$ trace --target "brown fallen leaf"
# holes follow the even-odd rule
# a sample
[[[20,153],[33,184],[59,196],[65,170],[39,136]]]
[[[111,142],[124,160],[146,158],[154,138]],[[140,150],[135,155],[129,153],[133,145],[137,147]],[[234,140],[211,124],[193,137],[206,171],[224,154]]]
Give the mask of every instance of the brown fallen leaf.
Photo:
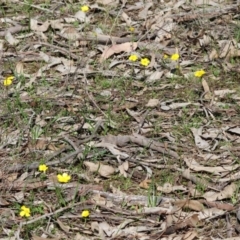
[[[95,163],[87,161],[84,161],[84,165],[87,167],[90,172],[98,172],[102,177],[106,177],[107,178],[111,176],[113,173],[114,175],[115,170],[112,166],[108,165],[106,165],[99,163]]]
[[[121,152],[115,144],[106,142],[102,141],[103,142],[98,143],[93,146],[98,147],[102,147],[106,148],[114,155],[119,156],[125,159],[126,158],[130,156],[127,153]]]
[[[227,203],[211,202],[204,200],[200,200],[200,202],[206,205],[208,206],[206,207],[213,207],[221,210],[225,210],[230,211],[234,210],[234,206],[231,204]]]
[[[191,130],[193,134],[195,143],[198,148],[201,149],[208,150],[210,148],[210,144],[205,140],[201,138],[202,132],[202,127],[198,128],[199,129],[192,127]]]
[[[186,191],[187,189],[187,188],[181,185],[179,186],[172,186],[172,184],[168,183],[166,183],[162,186],[157,186],[157,190],[165,193],[170,193],[176,191]]]
[[[31,18],[30,21],[30,26],[31,30],[40,32],[44,32],[47,31],[50,25],[50,22],[48,21],[44,22],[41,26],[40,23],[41,22],[39,22],[35,19]]]
[[[60,227],[65,233],[69,233],[70,229],[70,227],[65,224],[61,221],[59,220],[61,219],[57,219],[57,222]]]
[[[236,51],[237,53],[237,49],[235,49],[234,42],[231,40],[220,40],[218,41],[220,48],[221,46],[219,58],[228,58],[233,56],[234,55],[233,52]]]
[[[148,107],[152,107],[152,108],[156,107],[160,104],[159,99],[150,99],[146,105],[144,106]]]
[[[212,95],[210,89],[206,80],[204,79],[202,79],[202,84],[204,91],[204,99],[208,100],[212,99]]]
[[[189,200],[185,199],[187,200],[178,200],[174,202],[174,205],[181,208],[187,208],[197,211],[202,211],[204,208],[203,204],[196,200]]]
[[[91,20],[90,19],[86,14],[86,13],[80,10],[81,11],[77,11],[74,16],[76,18],[81,22],[83,22],[87,23]]]
[[[143,6],[144,8],[139,12],[138,17],[141,19],[146,19],[148,14],[148,10],[153,6],[153,3],[151,2],[149,2],[144,5]]]
[[[200,212],[198,216],[199,220],[207,219],[212,217],[215,216],[224,214],[225,211],[220,209],[214,208],[207,208],[209,209],[204,209],[204,210]]]
[[[39,150],[45,150],[47,146],[48,142],[46,139],[42,138],[38,139],[34,147],[34,149]]]
[[[198,215],[199,214],[196,214],[192,215],[192,216],[188,218],[183,220],[184,221],[179,221],[179,222],[172,226],[170,226],[165,230],[164,234],[171,234],[175,232],[180,229],[182,229],[188,227],[196,227],[197,224],[199,220]]]
[[[125,42],[127,43],[117,44],[116,44],[110,47],[107,47],[103,52],[101,56],[99,61],[102,62],[111,56],[116,53],[125,52],[129,52],[127,53],[134,51],[137,47],[137,43],[133,42]]]
[[[230,166],[228,164],[228,166],[226,165],[214,167],[206,167],[199,164],[194,158],[190,159],[190,158],[185,157],[183,158],[187,166],[192,170],[198,172],[200,171],[201,172],[203,171],[215,174],[215,175],[219,175],[219,173],[222,173],[235,170],[235,169],[239,168],[239,166],[238,164]]]
[[[235,192],[237,188],[236,184],[234,183],[231,184],[225,187],[222,191],[217,193],[218,192],[211,191],[207,192],[202,196],[208,201],[212,201],[221,200],[229,198],[231,198]]]
[[[62,37],[63,35],[66,39],[71,40],[77,40],[75,39],[79,38],[79,34],[77,30],[76,29],[72,27],[69,27],[64,29],[61,31]]]
[[[131,18],[126,12],[122,11],[121,18],[122,20],[126,22],[128,26],[131,26],[132,25],[132,21]]]
[[[6,201],[6,200],[1,197],[0,198],[0,206],[6,206],[10,204],[10,203]]]
[[[151,180],[150,179],[146,179],[142,181],[139,185],[140,187],[145,189],[149,189],[149,185],[151,182]]]
[[[106,205],[107,201],[105,198],[100,196],[100,194],[93,194],[91,197],[91,201],[92,201],[98,205],[104,205],[102,206]]]
[[[129,164],[128,161],[123,162],[121,165],[120,164],[118,168],[120,172],[120,174],[124,176],[125,177],[127,177],[127,173],[126,170],[127,172],[129,168]]]
[[[11,45],[17,45],[19,42],[19,40],[14,37],[11,32],[8,31],[5,35],[5,38],[7,42]]]
[[[18,61],[15,67],[15,73],[17,73],[19,75],[23,74],[24,72],[23,62],[19,61],[19,63]]]
[[[60,146],[57,147],[55,144],[51,143],[47,146],[47,149],[53,151],[57,151],[62,148],[64,148],[64,145]]]
[[[14,182],[18,177],[18,173],[10,173],[12,174],[5,175],[5,179],[6,179],[10,182]]]

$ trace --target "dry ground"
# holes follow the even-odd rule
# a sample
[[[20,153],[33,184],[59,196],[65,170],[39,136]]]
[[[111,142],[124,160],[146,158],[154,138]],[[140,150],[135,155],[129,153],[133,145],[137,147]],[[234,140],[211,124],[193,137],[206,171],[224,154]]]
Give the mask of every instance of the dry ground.
[[[73,239],[77,240],[118,239],[140,240],[171,239],[238,239],[240,215],[239,204],[240,163],[239,159],[240,127],[239,109],[240,99],[239,75],[240,49],[240,4],[236,1],[211,0],[149,1],[100,0],[96,1],[1,0],[0,9],[0,76],[1,80],[0,133],[0,162],[1,166],[0,179],[0,239]],[[72,178],[66,183],[59,183],[56,175],[66,173]],[[22,205],[30,209],[30,217],[20,217]],[[14,76],[12,84],[4,87],[4,80],[10,76]],[[41,163],[49,167],[45,173],[38,170]],[[143,66],[140,61],[145,58],[150,60],[149,65]],[[129,61],[130,54],[139,57],[136,61]],[[204,76],[195,76],[198,70],[204,70]],[[91,212],[87,218],[82,216],[83,210]],[[90,7],[86,13],[81,10],[83,5]],[[172,59],[175,53],[180,59]]]

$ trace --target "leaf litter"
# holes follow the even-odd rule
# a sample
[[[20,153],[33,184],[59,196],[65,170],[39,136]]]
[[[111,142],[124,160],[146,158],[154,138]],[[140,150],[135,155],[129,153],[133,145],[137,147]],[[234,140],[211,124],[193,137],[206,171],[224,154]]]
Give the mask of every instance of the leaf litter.
[[[2,1],[0,21],[0,74],[2,82],[11,77],[11,84],[1,87],[0,130],[1,134],[0,149],[1,159],[0,185],[1,227],[0,239],[155,239],[239,239],[239,148],[240,136],[239,117],[240,93],[238,77],[239,67],[240,5],[235,1],[161,1],[116,1],[100,0],[95,3],[88,1],[84,3],[86,11],[81,11],[82,5],[73,1],[59,3],[42,1],[23,2],[12,0]],[[25,219],[18,214],[23,206],[31,211],[31,216]],[[65,173],[71,180],[65,183],[58,183],[57,175]],[[49,167],[45,173],[39,173],[38,168],[41,163]],[[129,61],[130,54],[137,55],[138,61]],[[90,211],[89,216],[85,218],[80,214],[84,211]],[[145,66],[140,64],[143,58],[149,63]],[[201,76],[195,72],[206,73]]]

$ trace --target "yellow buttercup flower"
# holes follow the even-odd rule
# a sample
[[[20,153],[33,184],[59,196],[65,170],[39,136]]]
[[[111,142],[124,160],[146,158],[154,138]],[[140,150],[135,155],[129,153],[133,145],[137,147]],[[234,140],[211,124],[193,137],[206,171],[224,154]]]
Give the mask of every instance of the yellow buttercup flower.
[[[129,60],[133,62],[135,62],[138,58],[138,56],[133,54],[134,55],[130,55]]]
[[[129,31],[132,32],[134,32],[135,28],[133,27],[129,27]]]
[[[48,171],[48,166],[44,165],[46,164],[42,164],[38,166],[40,167],[38,168],[40,172],[42,172],[46,173],[47,169]]]
[[[81,7],[81,11],[84,12],[88,12],[89,11],[89,7],[86,5],[85,5]]]
[[[178,56],[180,55],[176,53],[172,55],[171,56],[171,60],[176,61],[178,60],[180,56]]]
[[[60,183],[66,183],[70,181],[71,180],[71,176],[66,173],[62,173],[64,174],[59,174],[58,173],[57,178]]]
[[[194,73],[194,76],[197,77],[201,78],[206,72],[202,69],[197,71]]]
[[[30,217],[31,215],[31,213],[30,208],[26,207],[27,206],[23,206],[22,205],[21,210],[19,215],[22,217]]]
[[[163,59],[167,59],[169,56],[166,54],[164,54]]]
[[[10,76],[6,78],[5,78],[3,82],[3,85],[6,86],[10,86],[11,85],[14,78],[14,76]]]
[[[150,60],[147,58],[142,58],[141,61],[141,65],[146,66],[148,66],[150,64]]]
[[[87,218],[90,214],[91,213],[87,210],[86,210],[82,211],[81,217],[82,216],[83,218]]]

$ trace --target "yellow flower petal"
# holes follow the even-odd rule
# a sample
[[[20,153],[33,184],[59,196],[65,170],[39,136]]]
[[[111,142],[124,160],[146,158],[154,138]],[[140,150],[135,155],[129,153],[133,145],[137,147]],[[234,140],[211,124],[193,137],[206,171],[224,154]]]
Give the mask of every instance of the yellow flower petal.
[[[201,78],[206,72],[202,69],[200,70],[199,70],[194,73],[195,77],[197,77]]]
[[[167,59],[169,56],[166,54],[164,54],[163,59]]]
[[[178,56],[180,55],[176,53],[171,56],[171,60],[176,61],[178,60],[180,56]]]
[[[141,61],[141,65],[146,66],[148,66],[150,64],[150,60],[147,58],[142,58]]]
[[[85,218],[89,216],[90,214],[91,213],[87,210],[84,210],[81,215],[81,216]]]
[[[25,215],[26,217],[30,217],[30,213],[26,212]]]
[[[24,217],[25,216],[25,212],[23,211],[21,211],[20,214],[21,217]]]
[[[44,172],[44,173],[48,170],[48,166],[44,165],[46,164],[42,164],[38,166],[40,167],[38,168],[40,172]]]
[[[57,178],[60,183],[66,183],[70,181],[71,180],[71,176],[66,173],[62,173],[64,174],[59,174],[58,173]]]
[[[134,55],[130,55],[129,60],[135,62],[138,58],[138,56],[133,54]]]
[[[5,86],[7,86],[11,85],[14,78],[14,76],[10,76],[6,78],[5,78],[3,82],[4,87]]]
[[[12,81],[14,78],[14,76],[11,76],[7,77],[7,79]]]
[[[81,11],[84,12],[88,12],[89,11],[89,7],[86,5],[85,5],[81,7]]]
[[[30,208],[23,206],[22,205],[20,213],[18,214],[22,217],[30,217],[31,215],[31,213]]]
[[[129,31],[132,32],[134,32],[135,28],[133,27],[129,27]]]

